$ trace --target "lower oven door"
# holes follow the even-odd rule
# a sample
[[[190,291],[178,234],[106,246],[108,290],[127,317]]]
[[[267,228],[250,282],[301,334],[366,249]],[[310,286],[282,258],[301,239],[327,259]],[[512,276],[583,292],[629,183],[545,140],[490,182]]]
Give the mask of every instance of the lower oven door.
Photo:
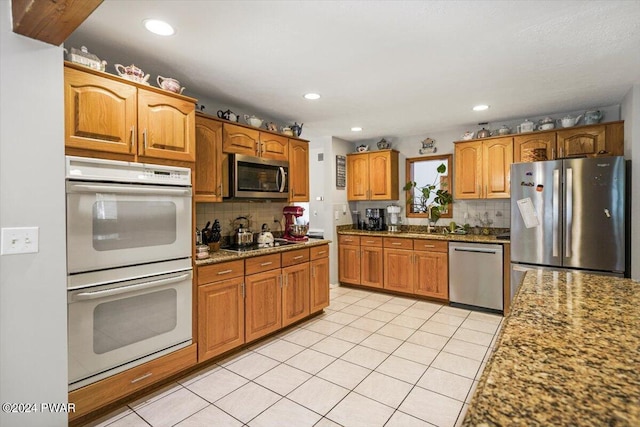
[[[78,388],[191,344],[192,336],[192,272],[190,268],[185,271],[154,275],[127,281],[68,291],[69,373],[70,390]]]
[[[191,256],[192,232],[191,226],[192,216],[192,189],[188,187],[73,181],[67,181],[67,228],[68,274],[181,258]]]

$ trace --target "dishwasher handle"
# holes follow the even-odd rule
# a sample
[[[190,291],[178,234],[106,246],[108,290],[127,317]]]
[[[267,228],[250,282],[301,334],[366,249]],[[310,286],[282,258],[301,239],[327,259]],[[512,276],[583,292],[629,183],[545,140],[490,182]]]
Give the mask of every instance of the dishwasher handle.
[[[499,252],[496,250],[485,249],[467,248],[454,248],[454,251],[463,252],[483,253],[493,254],[497,254]]]

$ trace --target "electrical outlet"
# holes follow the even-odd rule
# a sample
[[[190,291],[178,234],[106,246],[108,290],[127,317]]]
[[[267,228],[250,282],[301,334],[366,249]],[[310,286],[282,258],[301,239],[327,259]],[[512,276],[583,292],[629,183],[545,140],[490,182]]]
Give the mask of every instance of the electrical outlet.
[[[2,228],[1,233],[1,247],[0,254],[4,255],[30,253],[37,253],[39,249],[38,239],[39,227],[16,227],[14,228]]]

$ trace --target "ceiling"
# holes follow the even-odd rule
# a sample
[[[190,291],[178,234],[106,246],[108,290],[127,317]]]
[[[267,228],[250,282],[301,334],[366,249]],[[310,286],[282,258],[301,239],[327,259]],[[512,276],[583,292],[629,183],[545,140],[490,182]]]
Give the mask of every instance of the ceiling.
[[[93,54],[126,65],[133,63],[152,74],[153,85],[157,74],[177,78],[186,89],[185,94],[214,100],[221,105],[239,106],[246,113],[281,119],[282,123],[304,122],[303,137],[334,136],[353,141],[386,136],[416,135],[484,122],[500,121],[619,104],[632,85],[640,82],[640,1],[205,1],[175,1],[107,0],[67,39],[66,46],[86,45]],[[164,19],[176,28],[175,36],[161,37],[147,32],[141,24],[145,18]],[[301,96],[308,92],[319,92],[322,99],[310,102]],[[483,112],[471,111],[475,104],[489,104],[492,108]],[[363,132],[350,132],[352,126],[362,126]],[[106,71],[115,73],[111,62]]]

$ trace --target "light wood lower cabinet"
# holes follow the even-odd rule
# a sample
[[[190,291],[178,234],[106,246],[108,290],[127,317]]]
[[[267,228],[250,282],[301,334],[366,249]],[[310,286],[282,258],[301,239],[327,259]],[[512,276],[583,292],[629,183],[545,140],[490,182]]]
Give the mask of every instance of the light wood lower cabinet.
[[[69,413],[69,420],[71,421],[127,396],[170,376],[178,373],[195,365],[197,361],[197,344],[192,345],[107,378],[69,393],[68,401],[76,405],[76,411]]]
[[[244,324],[245,311],[244,296],[244,282],[243,277],[231,279],[204,285],[198,287],[198,360],[203,361],[221,354],[245,343]]]
[[[308,262],[305,263],[289,266],[282,269],[284,284],[283,282],[282,303],[282,327],[287,326],[309,315],[310,313],[310,299],[309,295],[310,287],[310,267]]]
[[[330,275],[329,258],[327,257],[316,259],[310,262],[310,266],[311,270],[310,275],[310,313],[314,313],[320,311],[329,305],[330,301],[329,283],[330,279]]]
[[[246,287],[245,334],[246,342],[250,342],[275,331],[282,327],[282,280],[281,269],[277,269],[244,277]]]
[[[398,237],[378,237],[339,235],[339,253],[341,257],[339,265],[339,272],[340,282],[371,287],[378,287],[391,291],[423,296],[444,300],[448,300],[448,241],[413,239]],[[365,247],[365,242],[373,246]],[[358,276],[359,280],[350,280]],[[356,241],[360,246],[355,246]]]

